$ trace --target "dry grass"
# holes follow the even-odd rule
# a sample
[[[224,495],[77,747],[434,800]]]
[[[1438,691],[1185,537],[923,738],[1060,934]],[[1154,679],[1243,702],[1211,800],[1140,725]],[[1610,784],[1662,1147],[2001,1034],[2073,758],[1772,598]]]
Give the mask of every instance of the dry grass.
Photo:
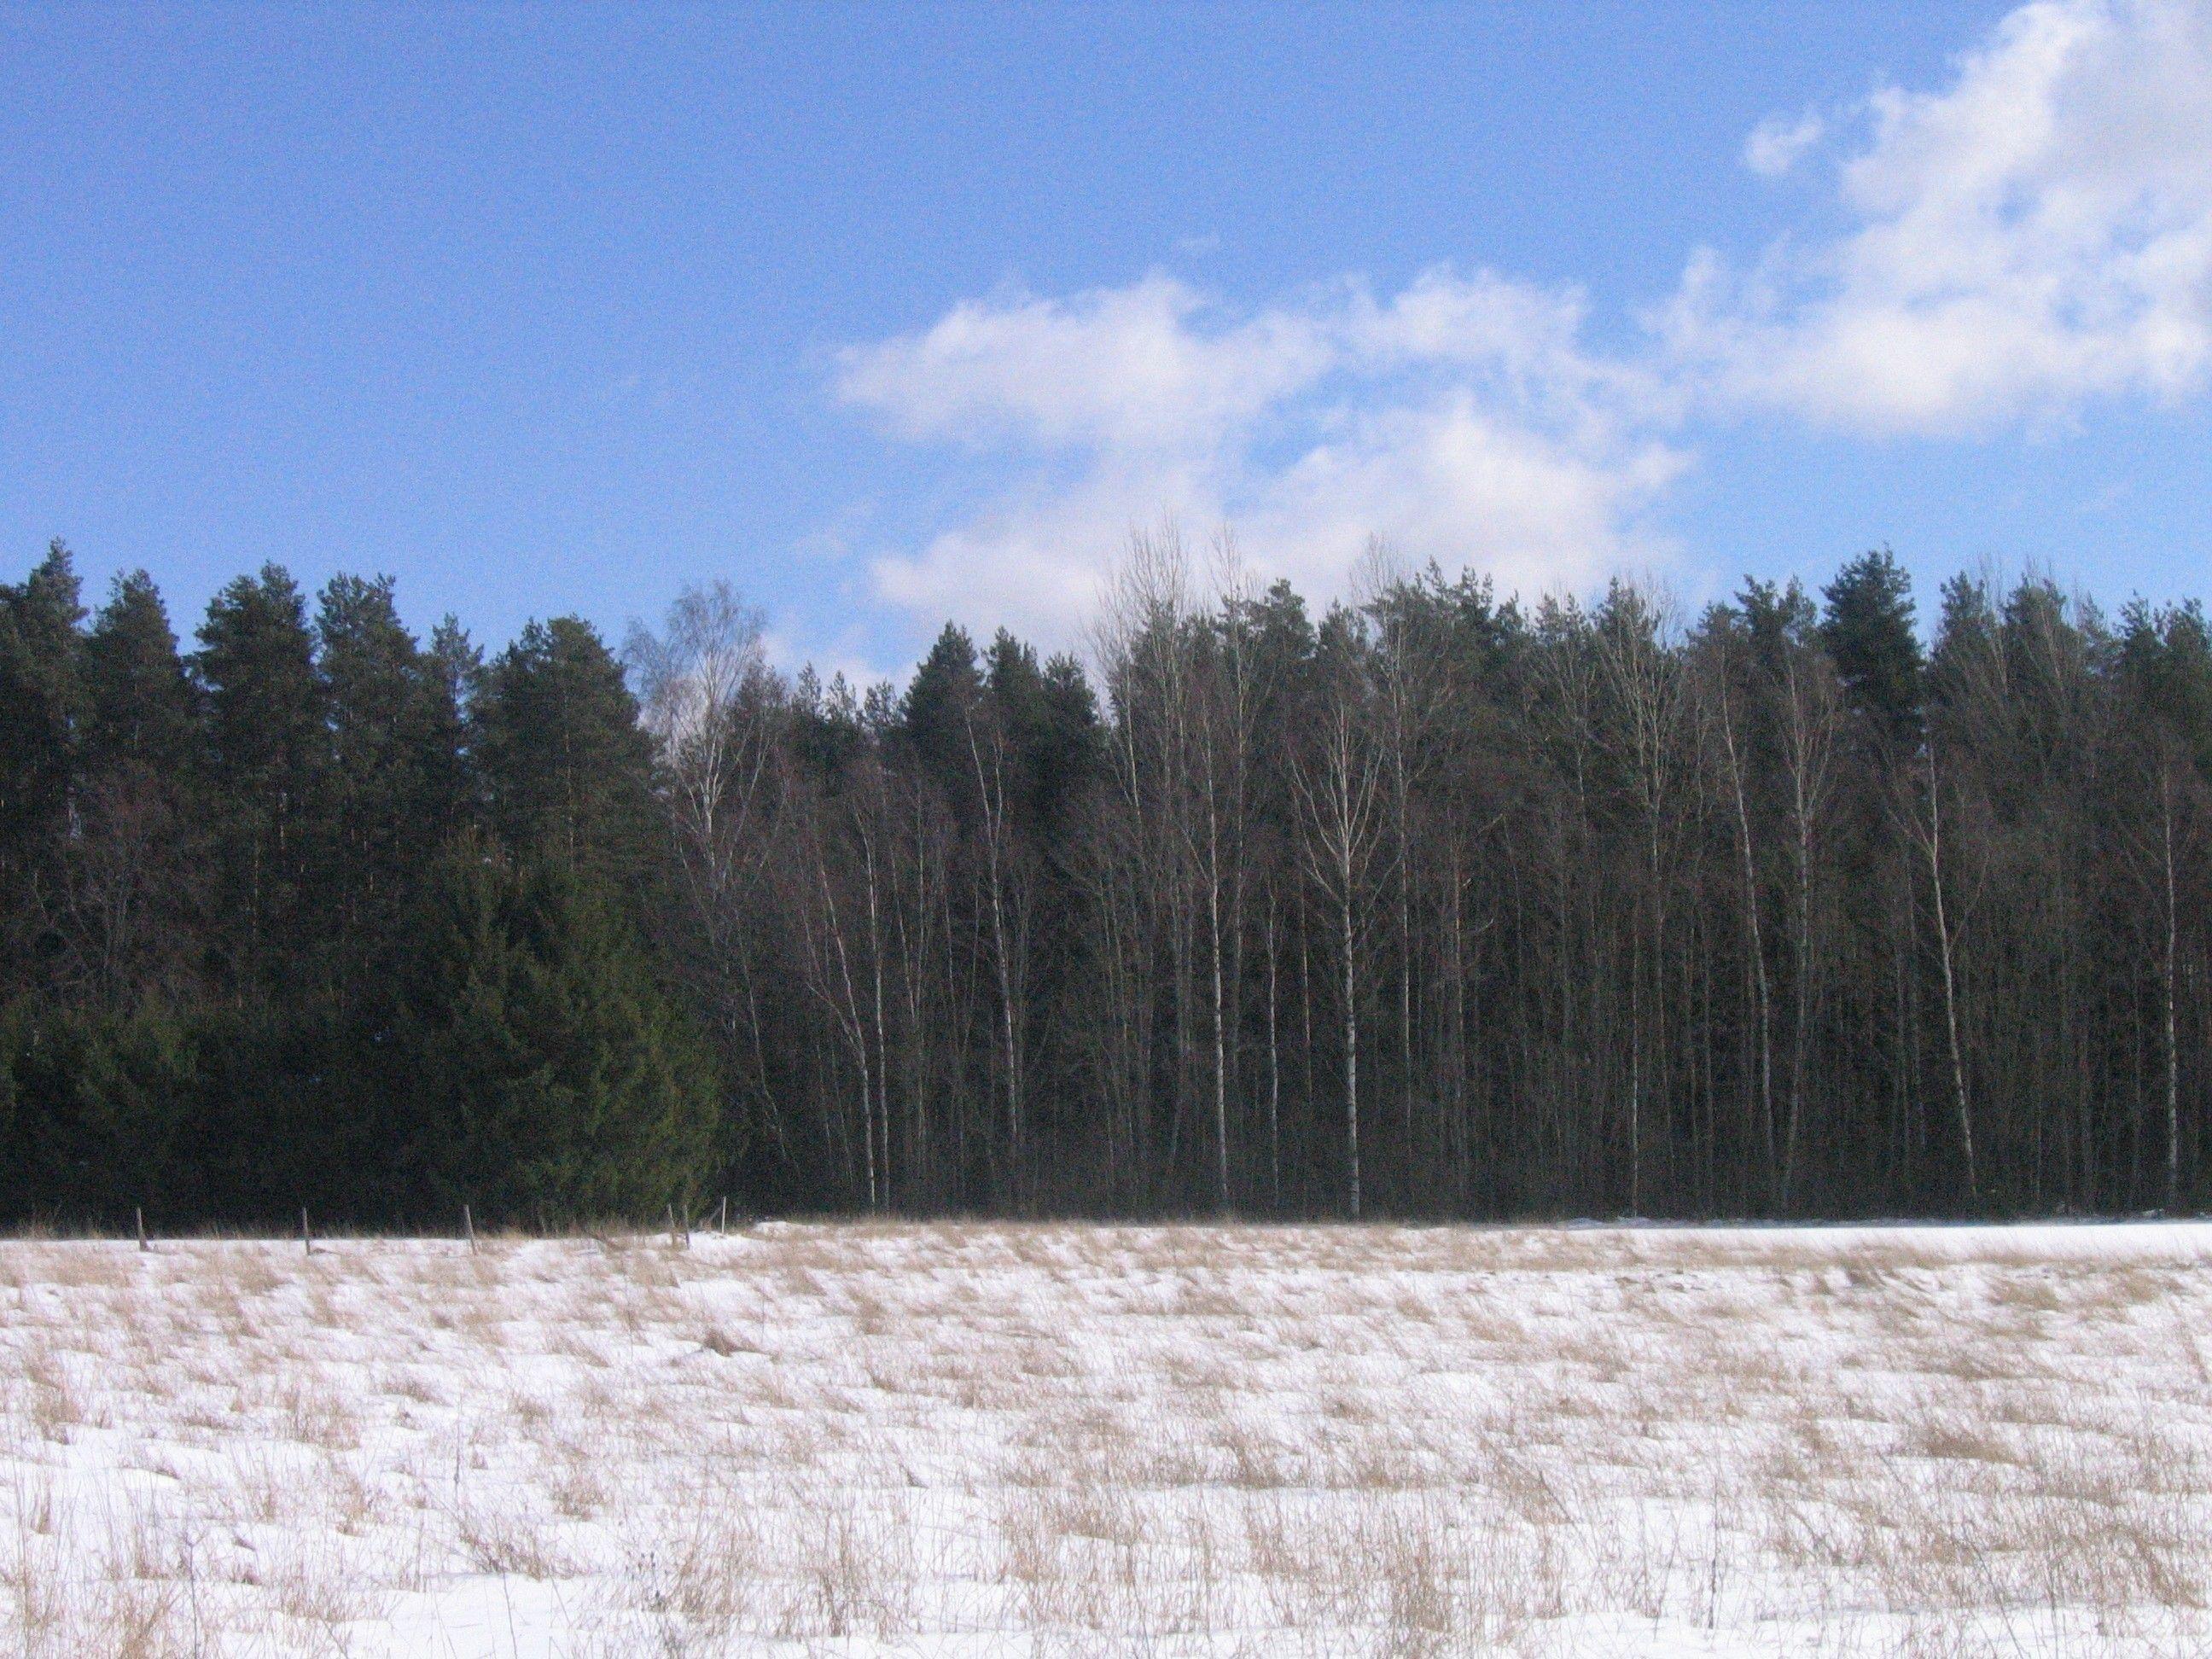
[[[447,1244],[328,1241],[313,1256],[248,1240],[131,1247],[29,1238],[0,1245],[0,1651],[27,1654],[941,1652],[2162,1654],[2212,1649],[2212,1305],[2197,1229],[1858,1231],[776,1226],[678,1251],[653,1238],[488,1239],[476,1255]]]

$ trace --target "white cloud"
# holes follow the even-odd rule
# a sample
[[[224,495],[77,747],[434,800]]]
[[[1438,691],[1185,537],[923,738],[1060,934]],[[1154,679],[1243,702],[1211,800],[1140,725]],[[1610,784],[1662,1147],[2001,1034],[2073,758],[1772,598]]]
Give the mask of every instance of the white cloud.
[[[1039,471],[914,553],[885,555],[873,567],[878,596],[909,611],[1011,620],[1049,641],[1072,638],[1133,527],[1170,512],[1194,525],[1231,519],[1262,573],[1291,575],[1316,596],[1334,592],[1369,532],[1389,534],[1408,557],[1472,563],[1529,587],[1583,580],[1617,559],[1655,551],[1632,520],[1683,459],[1632,434],[1668,397],[1655,378],[1587,351],[1580,295],[1437,269],[1385,300],[1351,280],[1239,317],[1166,276],[1054,301],[1021,296],[961,306],[923,331],[848,351],[840,362],[839,392],[906,437],[1030,453]]]
[[[2091,398],[2130,394],[2172,398],[2201,387],[2212,362],[2212,8],[2183,0],[2044,0],[2014,12],[1941,92],[1881,91],[1869,102],[1870,138],[1840,174],[1848,231],[1810,247],[1780,242],[1748,273],[1700,254],[1663,322],[1681,368],[1725,402],[1789,410],[1833,428],[1942,434],[2067,416]]]
[[[1253,544],[1272,550],[1273,565],[1309,592],[1335,588],[1349,552],[1375,532],[1416,559],[1435,556],[1448,567],[1464,561],[1495,576],[1506,590],[1535,592],[1584,584],[1606,571],[1658,555],[1663,544],[1637,526],[1639,513],[1687,464],[1687,456],[1655,441],[1584,442],[1536,428],[1462,387],[1426,405],[1392,408],[1360,417],[1340,439],[1317,444],[1272,477],[1237,522]]]
[[[1177,281],[1157,274],[1123,289],[1094,290],[1066,301],[1018,297],[1000,302],[963,302],[921,333],[842,352],[837,386],[847,401],[878,410],[902,436],[983,444],[1012,439],[1051,447],[1095,445],[1116,450],[1176,450],[1224,438],[1277,400],[1310,383],[1328,365],[1328,348],[1314,335],[1314,319],[1293,311],[1267,312],[1240,325],[1207,328],[1203,296]]]
[[[1105,579],[1133,528],[1173,511],[1194,522],[1211,522],[1224,511],[1219,483],[1212,470],[1163,458],[1138,459],[1103,456],[1080,478],[1060,489],[1036,485],[1015,489],[935,536],[917,554],[888,553],[874,561],[872,574],[876,598],[928,623],[950,617],[987,628],[1005,624],[1050,647],[1072,644],[1095,609]]]
[[[959,304],[921,331],[850,349],[837,362],[837,392],[901,438],[969,449],[1007,476],[1003,489],[918,547],[878,553],[870,567],[876,599],[911,613],[1013,623],[1052,643],[1072,639],[1132,528],[1171,512],[1194,528],[1231,519],[1255,565],[1328,596],[1370,532],[1389,536],[1405,556],[1486,569],[1520,591],[1588,584],[1614,568],[1658,562],[1669,547],[1650,515],[1691,459],[1692,422],[1719,414],[1775,414],[1849,432],[1938,435],[2064,420],[2101,397],[2182,398],[2204,385],[2212,356],[2212,0],[2038,0],[2011,15],[1935,92],[1880,91],[1856,113],[1861,136],[1835,172],[1839,230],[1777,239],[1748,265],[1700,251],[1631,351],[1593,349],[1581,292],[1437,268],[1391,295],[1352,278],[1242,313],[1168,275],[1057,298],[1015,294]],[[1776,175],[1841,136],[1818,113],[1765,122],[1746,144],[1747,164]]]
[[[1753,171],[1765,177],[1780,177],[1793,169],[1800,159],[1826,135],[1826,121],[1817,112],[1808,112],[1793,121],[1777,116],[1761,122],[1746,141],[1744,163]]]

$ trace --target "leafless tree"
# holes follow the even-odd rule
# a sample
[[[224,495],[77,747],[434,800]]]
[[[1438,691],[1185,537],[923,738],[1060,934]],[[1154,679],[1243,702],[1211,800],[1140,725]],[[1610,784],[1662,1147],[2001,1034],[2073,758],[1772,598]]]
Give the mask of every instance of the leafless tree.
[[[1291,775],[1303,817],[1304,860],[1311,878],[1334,909],[1340,983],[1348,1209],[1354,1218],[1362,1213],[1359,1102],[1359,963],[1372,924],[1370,899],[1382,810],[1383,760],[1373,732],[1372,690],[1365,671],[1356,617],[1340,612],[1335,648],[1327,650],[1311,734]]]

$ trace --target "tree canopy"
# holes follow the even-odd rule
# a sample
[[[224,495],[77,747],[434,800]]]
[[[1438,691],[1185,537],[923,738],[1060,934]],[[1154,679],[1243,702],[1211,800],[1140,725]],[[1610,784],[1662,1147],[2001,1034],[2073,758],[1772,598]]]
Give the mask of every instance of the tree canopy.
[[[1285,583],[1261,588],[1165,534],[1139,538],[1085,660],[948,624],[901,690],[769,668],[757,617],[724,585],[688,594],[616,652],[582,619],[551,617],[487,653],[452,618],[418,638],[389,579],[338,576],[312,596],[272,564],[222,588],[184,654],[153,580],[131,572],[88,615],[69,550],[57,542],[0,602],[0,1214],[68,1220],[275,1221],[298,1209],[378,1226],[655,1216],[726,1194],[753,1208],[963,1212],[1718,1216],[2113,1212],[2212,1200],[2212,631],[2197,601],[2132,602],[2111,618],[2046,577],[1960,576],[1923,612],[1902,563],[1876,550],[1816,586],[1753,581],[1692,618],[1639,585],[1523,607],[1475,576],[1364,562],[1355,599],[1315,612]]]

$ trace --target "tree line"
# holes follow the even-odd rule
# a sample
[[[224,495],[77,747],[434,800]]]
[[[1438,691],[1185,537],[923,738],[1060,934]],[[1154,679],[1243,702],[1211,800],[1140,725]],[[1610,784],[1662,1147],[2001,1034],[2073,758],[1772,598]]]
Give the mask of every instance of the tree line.
[[[1886,550],[1850,560],[1819,592],[1754,580],[1691,618],[1627,581],[1589,602],[1502,600],[1482,578],[1363,559],[1352,598],[1316,616],[1288,586],[1250,580],[1227,538],[1193,549],[1171,529],[1133,538],[1081,660],[947,626],[902,690],[772,670],[757,617],[724,584],[692,591],[617,649],[575,617],[534,623],[489,655],[449,619],[421,641],[399,621],[390,580],[337,577],[311,599],[274,565],[224,586],[183,651],[152,580],[129,574],[94,613],[59,544],[0,603],[0,1216],[265,1224],[301,1206],[357,1225],[449,1224],[456,1212],[535,1225],[702,1206],[913,1213],[1803,1216],[2110,1212],[2202,1206],[2212,1173],[2212,636],[2197,602],[2101,611],[2044,578],[1954,577],[1923,631],[1905,573]]]

